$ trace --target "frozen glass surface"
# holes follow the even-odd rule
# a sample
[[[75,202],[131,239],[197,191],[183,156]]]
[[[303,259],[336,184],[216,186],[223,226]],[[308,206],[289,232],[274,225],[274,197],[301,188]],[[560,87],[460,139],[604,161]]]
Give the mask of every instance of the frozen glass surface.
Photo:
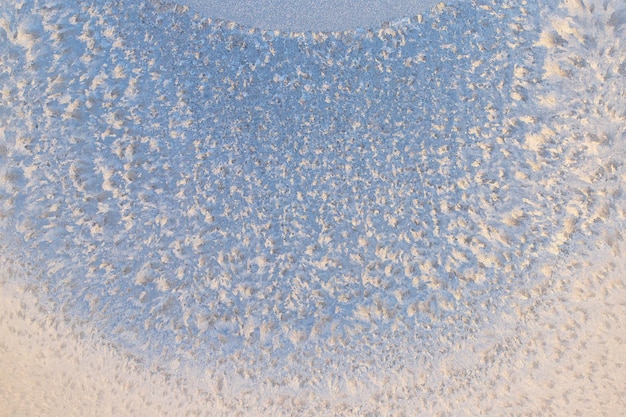
[[[386,21],[414,15],[429,10],[440,2],[439,0],[244,0],[222,1],[200,0],[166,0],[166,2],[188,5],[193,9],[209,17],[232,20],[247,26],[264,29],[293,30],[323,30],[344,30],[359,27],[369,27]]]
[[[626,265],[626,100],[626,2],[622,0],[472,0],[395,12],[393,6],[301,5],[232,7],[242,18],[162,4],[162,0],[0,0],[0,416],[386,416],[481,415],[619,416],[626,408]],[[313,12],[353,29],[328,33]],[[283,25],[251,23],[251,11]],[[369,13],[373,23],[350,23],[357,14]],[[317,31],[301,33],[305,22]]]

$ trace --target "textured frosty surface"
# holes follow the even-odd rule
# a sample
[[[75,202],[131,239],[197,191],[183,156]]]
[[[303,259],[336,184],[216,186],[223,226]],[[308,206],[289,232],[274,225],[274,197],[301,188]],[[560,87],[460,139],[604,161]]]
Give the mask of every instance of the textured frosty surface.
[[[514,65],[541,58],[523,53],[535,40],[533,31],[500,30],[501,12],[531,28],[534,22],[517,9],[481,10],[469,5],[443,11],[435,16],[374,31],[327,35],[287,36],[247,31],[137,4],[79,9],[78,16],[68,16],[65,31],[42,27],[48,42],[38,42],[18,65],[32,65],[26,106],[42,102],[30,112],[28,137],[20,130],[23,122],[8,117],[7,133],[14,135],[31,168],[13,175],[22,186],[14,217],[34,257],[41,258],[51,297],[80,316],[91,316],[116,339],[135,345],[221,356],[249,347],[282,358],[287,352],[319,348],[372,349],[392,334],[421,349],[431,330],[448,334],[471,331],[502,299],[494,296],[526,283],[532,259],[545,254],[555,237],[549,231],[561,222],[554,207],[565,203],[536,196],[541,178],[528,167],[535,153],[526,149],[514,117],[524,115],[509,95],[536,73],[516,78]],[[58,19],[66,9],[40,9],[46,19]],[[522,171],[538,178],[536,184],[518,176]]]
[[[64,337],[79,344],[104,339],[139,368],[184,377],[189,367],[208,377],[214,392],[209,397],[193,394],[198,401],[224,406],[225,414],[257,403],[266,413],[385,414],[390,401],[402,410],[444,411],[465,406],[469,397],[480,410],[483,398],[472,394],[482,386],[484,396],[507,392],[496,380],[505,371],[510,385],[528,374],[555,387],[554,362],[583,377],[569,385],[596,398],[605,378],[580,372],[568,347],[605,342],[602,354],[583,366],[604,371],[619,363],[616,346],[624,346],[619,336],[606,335],[619,322],[609,311],[623,311],[623,264],[619,257],[626,213],[621,185],[626,178],[624,161],[624,11],[609,3],[542,8],[534,3],[479,2],[442,8],[414,19],[399,20],[370,30],[310,34],[257,31],[146,1],[0,3],[0,231],[3,261],[8,266],[1,276],[2,296],[39,302],[33,310],[61,340],[54,349],[62,350]],[[12,337],[23,313],[14,300],[6,303],[6,319],[0,323]],[[533,410],[543,410],[550,401],[536,397]],[[490,391],[485,380],[502,390]]]

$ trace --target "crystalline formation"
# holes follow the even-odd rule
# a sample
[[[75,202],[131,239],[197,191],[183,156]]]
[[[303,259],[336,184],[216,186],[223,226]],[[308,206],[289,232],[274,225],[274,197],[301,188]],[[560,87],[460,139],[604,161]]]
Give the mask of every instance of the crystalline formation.
[[[547,7],[535,3],[478,1],[444,8],[373,29],[331,33],[286,33],[254,30],[192,14],[183,8],[146,1],[44,1],[0,2],[0,242],[6,254],[31,272],[22,281],[27,290],[36,292],[41,308],[96,327],[107,341],[155,369],[176,362],[213,369],[235,369],[244,380],[259,381],[269,375],[281,385],[300,375],[299,387],[338,374],[365,380],[381,370],[396,372],[411,363],[433,360],[454,351],[505,315],[515,315],[555,287],[561,268],[573,276],[580,265],[563,261],[568,255],[590,253],[598,244],[619,252],[626,213],[621,183],[624,179],[625,92],[624,11],[596,3]],[[605,30],[587,22],[604,19]]]

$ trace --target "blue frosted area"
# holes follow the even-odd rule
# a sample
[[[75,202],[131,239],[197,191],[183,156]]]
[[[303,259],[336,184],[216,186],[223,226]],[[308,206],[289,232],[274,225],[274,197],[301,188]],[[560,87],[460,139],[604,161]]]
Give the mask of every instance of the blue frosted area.
[[[532,269],[536,259],[548,262],[562,243],[555,232],[565,227],[561,210],[567,198],[540,181],[561,169],[557,144],[530,149],[525,137],[536,130],[526,92],[538,78],[544,53],[537,46],[535,2],[522,7],[515,2],[463,4],[371,29],[340,32],[277,33],[250,29],[229,22],[204,19],[173,7],[132,1],[60,4],[50,1],[3,8],[3,20],[19,27],[13,39],[0,29],[1,83],[14,104],[0,107],[5,157],[20,157],[3,188],[2,213],[6,227],[26,249],[22,256],[35,264],[40,272],[31,282],[46,305],[95,324],[108,339],[145,360],[176,358],[218,364],[227,357],[264,357],[271,364],[297,353],[312,369],[330,358],[394,360],[384,346],[405,352],[446,351],[459,336],[468,337],[490,321],[507,302],[507,294],[545,276]]]

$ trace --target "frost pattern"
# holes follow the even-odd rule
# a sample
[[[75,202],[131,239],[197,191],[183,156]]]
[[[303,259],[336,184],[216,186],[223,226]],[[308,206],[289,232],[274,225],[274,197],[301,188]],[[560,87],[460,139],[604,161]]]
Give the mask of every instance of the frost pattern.
[[[249,30],[227,22],[205,20],[180,8],[148,2],[63,3],[43,0],[0,7],[0,219],[4,245],[19,245],[37,273],[28,282],[49,310],[61,309],[75,320],[87,319],[110,340],[142,361],[175,372],[182,362],[237,372],[242,387],[255,381],[323,392],[359,392],[370,383],[383,388],[385,372],[400,373],[404,364],[444,357],[487,327],[529,288],[548,288],[579,237],[601,235],[618,252],[626,213],[623,202],[625,102],[624,11],[606,2],[565,2],[542,20],[538,4],[488,2],[436,8],[433,13],[367,30],[339,33],[285,33]]]

